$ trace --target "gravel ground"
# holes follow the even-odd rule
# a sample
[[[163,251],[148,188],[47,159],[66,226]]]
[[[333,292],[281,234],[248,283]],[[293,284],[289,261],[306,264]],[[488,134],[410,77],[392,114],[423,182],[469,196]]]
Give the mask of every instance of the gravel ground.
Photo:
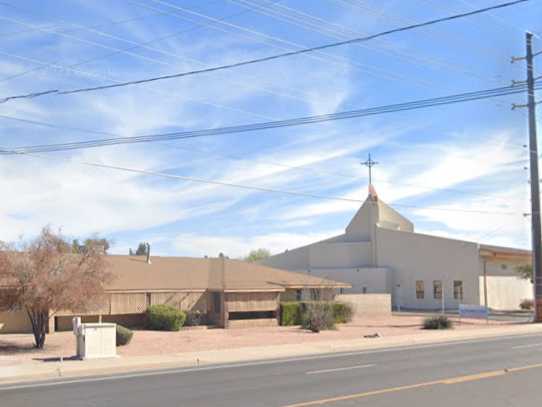
[[[118,353],[123,356],[142,356],[210,350],[232,349],[246,347],[355,339],[376,333],[384,337],[407,335],[423,335],[428,332],[420,329],[424,317],[419,315],[395,315],[390,317],[366,318],[354,321],[348,324],[340,325],[334,331],[324,331],[316,334],[294,327],[249,328],[237,329],[188,329],[177,332],[167,332],[136,330],[131,343],[127,346],[118,348]],[[45,360],[62,356],[66,358],[73,357],[75,350],[75,338],[71,332],[60,332],[47,336],[45,349],[37,350],[33,348],[33,336],[28,334],[16,335],[0,335],[0,364],[4,365],[26,360]],[[488,325],[484,320],[465,320],[455,326],[454,330],[464,330],[512,324],[512,321],[490,321]]]

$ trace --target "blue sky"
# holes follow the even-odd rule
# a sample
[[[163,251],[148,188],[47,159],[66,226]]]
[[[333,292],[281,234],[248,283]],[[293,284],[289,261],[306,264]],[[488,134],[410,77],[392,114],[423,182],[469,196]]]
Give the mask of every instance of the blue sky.
[[[363,200],[367,193],[367,170],[360,165],[370,151],[379,164],[374,171],[374,183],[380,197],[413,221],[417,231],[490,243],[526,247],[529,243],[529,204],[526,166],[526,111],[509,109],[512,102],[524,103],[524,95],[470,103],[306,126],[181,141],[97,148],[67,153],[50,153],[40,157],[4,157],[0,159],[0,241],[33,237],[45,224],[61,229],[68,238],[97,234],[113,240],[112,253],[124,253],[141,241],[150,241],[154,254],[242,256],[252,248],[265,247],[277,252],[341,233],[359,204],[237,189],[86,167],[79,162],[89,161],[214,180]],[[524,63],[509,64],[510,56],[524,54],[524,30],[542,33],[542,3],[532,0],[526,4],[387,37],[380,40],[224,71],[143,85],[68,96],[48,96],[0,104],[1,147],[11,147],[97,138],[96,134],[36,126],[11,120],[7,116],[128,136],[247,123],[342,111],[508,85],[512,79],[524,79]],[[247,0],[21,1],[0,2],[0,96],[57,88],[66,89],[110,83],[184,71],[259,57],[367,34],[499,3],[501,1],[360,0]],[[542,50],[542,40],[535,37],[535,46]]]

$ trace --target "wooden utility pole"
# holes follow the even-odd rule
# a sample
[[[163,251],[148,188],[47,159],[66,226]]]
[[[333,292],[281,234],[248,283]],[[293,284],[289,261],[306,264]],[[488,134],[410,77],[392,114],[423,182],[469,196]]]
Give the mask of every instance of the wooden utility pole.
[[[527,74],[528,108],[529,138],[531,193],[532,245],[533,259],[534,306],[534,322],[542,322],[542,251],[540,200],[540,186],[538,166],[537,130],[536,125],[536,106],[534,84],[534,58],[532,48],[532,33],[527,32],[526,35],[526,52]]]
[[[540,53],[533,53],[532,44],[533,34],[527,31],[526,36],[526,57],[512,58],[512,62],[525,59],[527,67],[527,104],[513,107],[526,107],[528,111],[529,141],[530,175],[531,199],[532,256],[534,313],[534,322],[542,322],[542,248],[541,225],[540,200],[540,183],[538,165],[538,157],[536,115],[535,87],[534,66],[534,57]]]

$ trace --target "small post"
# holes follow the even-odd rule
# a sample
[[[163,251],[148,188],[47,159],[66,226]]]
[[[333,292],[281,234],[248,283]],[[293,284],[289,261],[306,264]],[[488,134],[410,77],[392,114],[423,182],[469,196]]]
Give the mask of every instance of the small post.
[[[401,305],[400,288],[400,284],[398,284],[396,285],[397,291],[397,304],[398,312],[401,312]]]
[[[487,261],[485,258],[483,261],[483,273],[484,293],[484,304],[486,315],[486,325],[490,324],[489,323],[489,313],[488,302],[487,281]]]
[[[445,313],[445,295],[444,280],[442,280],[441,289],[441,314],[444,315]]]

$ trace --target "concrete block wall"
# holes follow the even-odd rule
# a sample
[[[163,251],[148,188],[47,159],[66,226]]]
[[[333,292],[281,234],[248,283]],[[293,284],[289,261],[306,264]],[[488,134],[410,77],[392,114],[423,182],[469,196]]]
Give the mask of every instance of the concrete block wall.
[[[391,315],[392,306],[391,305],[391,294],[338,294],[335,299],[337,302],[341,302],[349,304],[352,306],[354,313],[354,317]]]

